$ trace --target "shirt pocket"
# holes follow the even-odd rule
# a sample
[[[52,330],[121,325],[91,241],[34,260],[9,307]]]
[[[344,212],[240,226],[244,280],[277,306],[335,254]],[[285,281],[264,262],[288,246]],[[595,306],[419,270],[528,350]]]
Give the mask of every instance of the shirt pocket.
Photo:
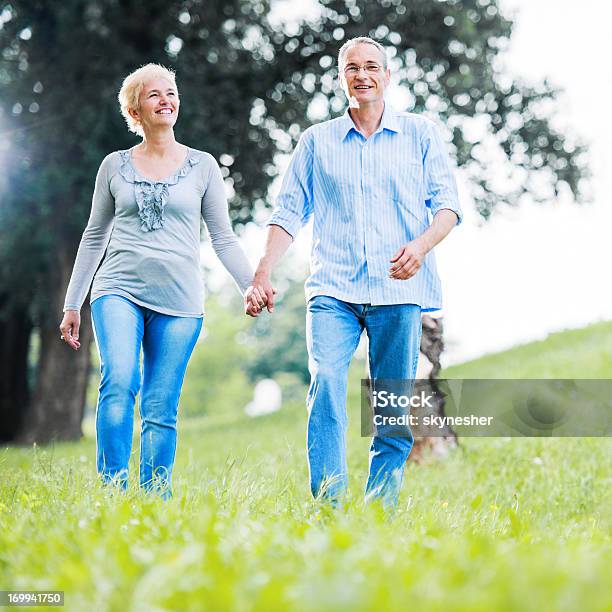
[[[387,186],[390,198],[394,200],[400,200],[412,199],[421,194],[423,189],[423,167],[422,160],[415,156],[409,155],[402,159],[391,159],[387,165],[386,171],[387,179]]]

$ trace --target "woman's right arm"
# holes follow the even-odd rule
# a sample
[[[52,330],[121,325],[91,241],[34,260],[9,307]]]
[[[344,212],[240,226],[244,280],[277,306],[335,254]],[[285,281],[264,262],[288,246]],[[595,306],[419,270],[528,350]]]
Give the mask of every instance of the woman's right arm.
[[[88,292],[95,273],[101,261],[108,244],[112,230],[115,211],[115,202],[110,190],[110,179],[112,172],[113,161],[113,153],[104,159],[97,173],[91,211],[88,223],[81,239],[66,295],[64,306],[64,317],[60,326],[63,339],[75,350],[79,348],[78,337],[80,322],[80,309]]]

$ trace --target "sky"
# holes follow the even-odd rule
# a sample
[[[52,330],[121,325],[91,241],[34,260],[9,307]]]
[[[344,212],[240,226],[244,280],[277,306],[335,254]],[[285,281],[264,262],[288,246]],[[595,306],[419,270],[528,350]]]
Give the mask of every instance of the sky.
[[[545,206],[527,205],[520,209],[503,210],[489,223],[480,228],[468,201],[464,207],[470,216],[438,249],[439,266],[446,298],[444,315],[447,343],[446,362],[452,363],[544,337],[550,332],[583,326],[597,320],[612,320],[612,290],[609,267],[612,262],[612,210],[610,173],[612,129],[603,112],[612,99],[612,73],[604,63],[609,55],[608,41],[612,12],[610,3],[592,0],[575,3],[568,0],[506,0],[501,6],[514,13],[516,26],[506,61],[510,70],[526,79],[540,80],[545,77],[565,90],[559,105],[559,120],[588,142],[592,180],[592,203],[578,206],[570,202],[553,202]]]
[[[565,200],[543,205],[527,204],[518,210],[501,206],[491,221],[484,224],[474,211],[463,176],[458,173],[461,202],[465,215],[464,221],[435,250],[444,293],[444,323],[446,346],[443,363],[452,364],[541,338],[552,332],[580,327],[599,320],[612,320],[612,291],[608,267],[612,260],[612,213],[609,145],[612,141],[612,128],[604,113],[612,101],[612,73],[605,64],[612,13],[612,4],[598,0],[582,0],[579,4],[565,0],[502,0],[501,7],[515,19],[514,35],[504,61],[510,72],[535,82],[547,78],[565,91],[559,100],[557,121],[589,143],[592,201],[581,206]],[[252,226],[242,239],[254,266],[262,251],[266,233]],[[310,235],[306,229],[292,248],[297,259],[307,261]],[[295,14],[305,4],[283,0],[278,4],[280,13]],[[215,265],[215,277],[224,276]]]

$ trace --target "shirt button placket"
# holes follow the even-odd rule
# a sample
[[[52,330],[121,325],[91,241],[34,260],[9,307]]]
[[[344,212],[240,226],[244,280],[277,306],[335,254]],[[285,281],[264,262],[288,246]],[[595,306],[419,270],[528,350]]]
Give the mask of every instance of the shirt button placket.
[[[375,261],[376,245],[371,243],[374,238],[369,230],[373,227],[371,202],[372,196],[371,173],[371,154],[372,148],[371,143],[373,136],[363,143],[361,154],[362,154],[362,178],[364,222],[363,227],[363,238],[366,257],[366,263],[368,290],[368,302],[372,303],[375,286],[374,275],[375,277]]]

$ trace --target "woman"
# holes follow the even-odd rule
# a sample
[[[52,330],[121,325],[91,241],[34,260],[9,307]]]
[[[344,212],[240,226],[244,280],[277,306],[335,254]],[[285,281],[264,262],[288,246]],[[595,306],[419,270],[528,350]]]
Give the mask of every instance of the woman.
[[[176,447],[177,408],[186,367],[203,324],[203,290],[199,262],[201,217],[206,223],[215,252],[244,294],[252,278],[252,270],[231,229],[221,173],[213,156],[176,142],[173,129],[178,117],[180,102],[173,72],[161,66],[150,63],[130,74],[124,81],[118,98],[129,129],[144,139],[129,150],[113,152],[104,159],[97,174],[90,218],[81,240],[66,297],[61,329],[62,339],[73,349],[78,351],[79,312],[91,284],[91,309],[95,336],[100,355],[101,378],[96,416],[97,468],[104,482],[114,482],[126,488],[132,441],[134,402],[139,389],[141,418],[140,483],[144,489],[160,491],[163,497],[171,497],[171,479]],[[141,346],[143,353],[142,382],[140,368]]]

